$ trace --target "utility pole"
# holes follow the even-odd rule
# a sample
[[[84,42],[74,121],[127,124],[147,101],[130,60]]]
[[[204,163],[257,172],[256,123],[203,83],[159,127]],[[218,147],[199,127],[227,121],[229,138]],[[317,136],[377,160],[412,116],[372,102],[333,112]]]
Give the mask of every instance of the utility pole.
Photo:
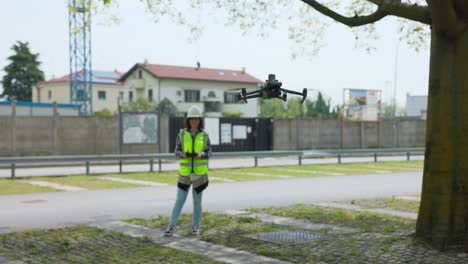
[[[396,105],[396,97],[397,83],[398,63],[398,57],[399,45],[399,41],[397,41],[396,49],[395,54],[394,76],[393,103],[393,135],[394,147],[398,147],[397,144],[397,129],[396,110],[397,106]]]
[[[79,111],[80,115],[86,115],[90,116],[93,112],[92,107],[92,79],[91,56],[91,0],[68,0],[69,14],[69,49],[70,71],[70,103],[80,105]]]

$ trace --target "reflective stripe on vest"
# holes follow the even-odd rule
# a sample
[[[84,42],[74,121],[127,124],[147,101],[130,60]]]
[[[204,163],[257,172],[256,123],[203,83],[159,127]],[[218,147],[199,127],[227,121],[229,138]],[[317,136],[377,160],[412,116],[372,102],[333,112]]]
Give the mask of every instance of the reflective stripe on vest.
[[[186,129],[181,129],[179,136],[180,141],[182,145],[182,149],[183,153],[187,153],[191,154],[196,153],[200,153],[204,151],[206,147],[207,143],[207,134],[203,131],[196,134],[194,139],[190,132]],[[206,175],[208,171],[208,163],[207,159],[195,159],[191,157],[180,159],[179,174],[181,176],[189,176],[193,172],[195,175],[202,176]]]

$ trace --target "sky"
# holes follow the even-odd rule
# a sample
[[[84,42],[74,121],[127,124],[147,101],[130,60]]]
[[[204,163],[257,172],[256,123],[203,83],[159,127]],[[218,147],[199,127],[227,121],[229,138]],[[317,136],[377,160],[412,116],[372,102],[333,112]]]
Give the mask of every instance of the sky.
[[[150,63],[195,67],[197,61],[201,62],[201,67],[240,70],[244,67],[248,73],[261,80],[265,80],[270,73],[276,74],[277,79],[282,82],[284,88],[295,90],[310,88],[313,97],[315,91],[320,91],[335,104],[342,104],[344,100],[344,89],[373,89],[382,91],[382,102],[391,103],[395,92],[398,106],[404,106],[407,93],[414,95],[427,95],[429,70],[429,50],[423,50],[418,53],[398,42],[397,27],[394,18],[386,18],[379,23],[381,39],[375,45],[376,51],[369,54],[364,50],[355,48],[354,36],[349,28],[338,24],[332,25],[328,30],[323,42],[324,46],[316,56],[292,59],[291,46],[295,44],[288,39],[285,27],[281,27],[277,30],[271,30],[267,38],[262,38],[254,32],[244,36],[241,31],[233,27],[227,28],[221,23],[206,25],[201,38],[194,42],[188,41],[189,35],[184,27],[165,20],[155,23],[152,15],[146,12],[140,1],[120,0],[120,6],[113,11],[122,21],[118,24],[105,24],[97,22],[92,26],[92,67],[96,70],[115,70],[126,72],[136,63],[141,63],[146,60]],[[13,54],[11,48],[17,41],[28,42],[33,53],[38,53],[46,79],[63,76],[69,73],[69,45],[67,0],[16,0],[0,2],[0,79],[4,74],[3,68],[8,64],[7,58]]]

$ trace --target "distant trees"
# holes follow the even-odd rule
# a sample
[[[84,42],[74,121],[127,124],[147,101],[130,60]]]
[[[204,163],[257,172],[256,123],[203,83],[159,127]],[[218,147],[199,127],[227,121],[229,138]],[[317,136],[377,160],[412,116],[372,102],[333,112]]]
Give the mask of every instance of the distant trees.
[[[23,43],[17,40],[17,44],[13,45],[11,49],[13,50],[15,54],[7,58],[11,62],[4,68],[5,74],[2,80],[3,91],[0,97],[10,100],[15,99],[21,101],[31,101],[32,97],[32,85],[37,82],[44,80],[44,74],[39,67],[41,63],[38,60],[39,54],[35,54],[31,53],[28,42]]]
[[[176,116],[178,112],[177,109],[177,108],[169,99],[165,97],[159,104],[159,110],[161,114],[165,114],[171,116]]]
[[[280,100],[276,99],[260,99],[260,116],[266,118],[288,118],[311,117],[317,117],[334,118],[338,117],[339,111],[339,106],[332,107],[331,104],[330,99],[326,101],[323,97],[320,91],[316,101],[312,101],[308,99],[301,105],[301,98],[293,98],[289,99],[286,103]]]
[[[141,97],[138,98],[138,99],[134,101],[130,101],[121,105],[121,110],[124,112],[156,112],[157,108],[156,104],[153,102],[145,98]]]
[[[176,116],[179,114],[175,105],[167,98],[162,99],[158,105],[154,102],[140,96],[137,100],[128,102],[121,105],[121,110],[124,112],[157,112],[159,106],[160,114],[165,114],[171,116]]]
[[[336,106],[332,108],[331,104],[331,100],[329,98],[326,102],[321,92],[319,92],[316,101],[310,101],[308,100],[305,102],[307,111],[306,112],[306,116],[313,117],[317,117],[334,118],[338,117],[339,111],[340,111],[339,106]]]

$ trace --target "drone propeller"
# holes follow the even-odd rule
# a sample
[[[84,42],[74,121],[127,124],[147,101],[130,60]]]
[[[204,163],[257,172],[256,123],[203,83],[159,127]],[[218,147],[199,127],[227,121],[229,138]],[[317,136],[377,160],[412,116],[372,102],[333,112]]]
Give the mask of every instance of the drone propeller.
[[[308,92],[307,88],[303,88],[302,97],[303,95],[302,101],[301,99],[301,103],[302,105],[307,97],[307,92]]]

